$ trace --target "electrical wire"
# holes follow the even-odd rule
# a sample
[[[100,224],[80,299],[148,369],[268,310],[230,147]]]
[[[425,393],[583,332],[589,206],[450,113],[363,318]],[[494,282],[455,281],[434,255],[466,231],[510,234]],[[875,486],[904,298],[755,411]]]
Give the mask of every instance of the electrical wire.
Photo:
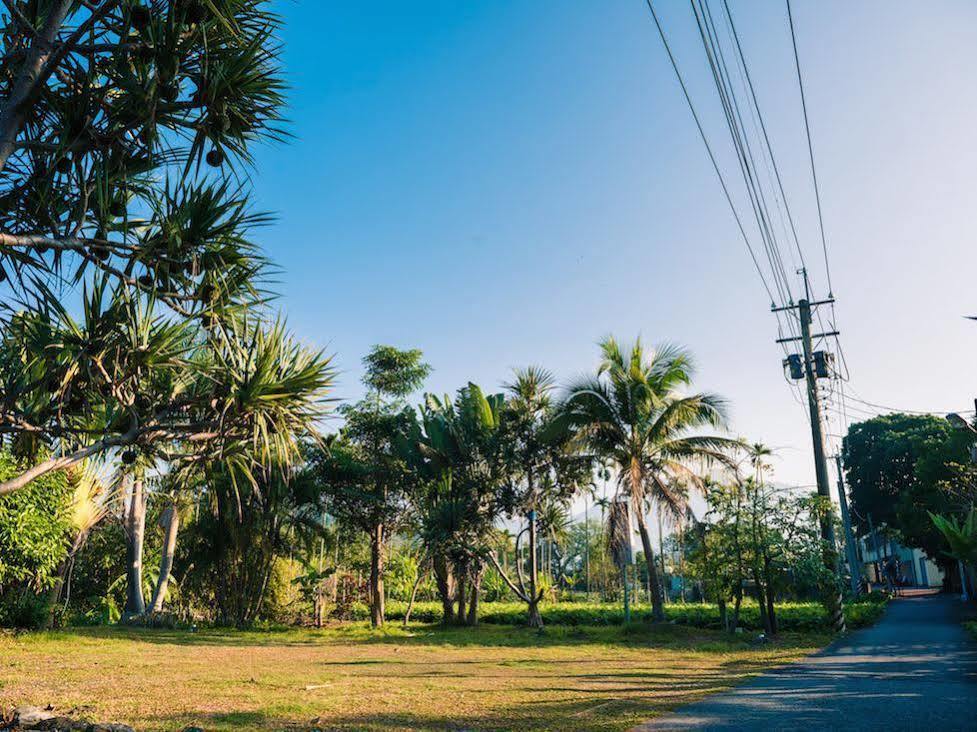
[[[729,5],[727,0],[723,0],[724,9],[730,34],[735,44],[740,68],[748,86],[756,118],[759,123],[765,145],[773,170],[789,224],[795,246],[800,262],[800,266],[806,268],[806,264],[793,217],[789,206],[779,170],[760,107],[755,89],[735,25]]]
[[[787,10],[796,70],[804,121],[816,202],[820,234],[824,259],[826,276],[829,290],[829,297],[832,297],[833,289],[830,273],[820,194],[815,165],[811,132],[800,63],[793,17],[790,0],[786,0]]]
[[[783,302],[792,304],[794,300],[780,251],[770,223],[769,209],[763,190],[757,178],[755,157],[746,132],[740,107],[730,80],[722,48],[708,21],[706,8],[694,0],[690,0],[691,6],[716,89],[723,107],[732,143],[737,154],[737,159],[761,237],[764,242],[767,259]]]
[[[651,14],[690,111],[695,121],[698,130],[722,189],[760,279],[772,303],[776,302],[772,290],[767,282],[733,201],[725,180],[719,167],[692,100],[686,84],[681,74],[653,4],[652,0],[646,0],[646,4]]]

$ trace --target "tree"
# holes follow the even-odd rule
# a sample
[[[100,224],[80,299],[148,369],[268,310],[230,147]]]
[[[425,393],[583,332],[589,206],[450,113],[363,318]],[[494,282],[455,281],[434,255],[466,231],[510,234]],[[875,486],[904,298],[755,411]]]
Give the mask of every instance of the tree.
[[[631,499],[652,586],[653,617],[658,621],[664,620],[664,596],[645,516],[649,501],[681,513],[684,495],[676,488],[684,481],[700,487],[703,482],[693,469],[695,462],[730,464],[729,450],[739,445],[738,441],[715,435],[695,434],[703,428],[719,429],[725,424],[725,405],[720,397],[705,393],[682,395],[679,390],[690,385],[694,370],[689,353],[669,345],[647,353],[639,340],[625,353],[612,337],[600,342],[602,361],[597,375],[573,385],[560,408],[559,427],[573,432],[578,440],[596,455],[612,463],[617,473],[618,490]]]
[[[294,348],[286,334],[263,313],[265,260],[251,238],[251,230],[269,217],[252,211],[239,167],[250,162],[250,146],[257,141],[281,138],[282,83],[275,32],[280,22],[263,0],[159,0],[150,6],[134,0],[108,0],[95,4],[55,0],[6,2],[0,66],[0,279],[10,291],[2,309],[0,360],[0,431],[38,459],[0,483],[0,494],[16,490],[45,474],[118,451],[168,453],[166,461],[192,464],[231,454],[236,468],[256,469],[244,463],[249,438],[258,438],[262,453],[274,449],[277,405],[267,394],[248,392],[241,380],[256,357],[269,369],[275,345]],[[299,371],[281,372],[288,390],[316,403],[328,381],[326,359],[314,353]],[[82,293],[77,304],[67,300],[74,290]],[[284,353],[286,370],[297,362]]]
[[[572,449],[567,432],[549,429],[555,414],[552,396],[556,383],[550,373],[538,367],[516,370],[514,379],[506,385],[508,396],[503,412],[502,427],[502,443],[507,451],[507,483],[500,497],[502,511],[509,515],[517,515],[525,519],[526,527],[515,536],[516,579],[512,580],[492,554],[490,560],[513,591],[528,607],[528,626],[541,629],[543,623],[538,607],[543,594],[539,581],[539,534],[542,516],[559,519],[559,514],[590,476],[589,460],[580,458]],[[520,563],[520,546],[524,535],[528,536],[528,565],[526,573]],[[560,525],[557,519],[542,522],[551,532]]]
[[[228,181],[236,161],[250,162],[249,147],[256,140],[281,138],[282,81],[275,33],[280,23],[264,0],[158,0],[150,6],[135,0],[104,0],[96,4],[61,0],[13,0],[5,3],[3,53],[0,59],[0,164],[3,186],[0,202],[0,265],[18,286],[43,290],[33,275],[49,275],[68,283],[80,276],[75,269],[98,270],[130,286],[162,295],[175,309],[194,313],[204,303],[198,280],[203,272],[232,280],[253,271],[252,251],[239,227],[249,221],[243,194]],[[200,172],[203,160],[215,170]]]
[[[874,524],[897,532],[905,544],[921,548],[937,562],[947,565],[945,537],[929,519],[929,513],[950,514],[963,512],[977,497],[968,451],[973,439],[967,432],[952,429],[946,420],[930,415],[912,415],[896,413],[877,417],[851,426],[844,442],[846,473],[854,516],[861,530],[867,530],[867,518],[870,514]]]
[[[0,497],[0,623],[39,625],[47,621],[46,607],[42,599],[58,582],[62,565],[67,554],[71,529],[73,485],[62,471],[44,477],[28,489],[18,494]],[[17,472],[21,467],[17,458],[7,450],[0,450],[0,480]]]
[[[768,484],[754,475],[724,483],[708,482],[706,494],[708,509],[703,522],[696,524],[692,533],[688,568],[702,584],[706,596],[719,604],[722,626],[731,632],[738,628],[744,583],[751,582],[758,603],[760,619],[766,633],[772,637],[778,634],[776,603],[806,566],[824,567],[820,560],[820,541],[816,519],[824,501],[817,496],[785,491]],[[755,445],[750,447],[750,460],[756,465],[760,456],[769,453]],[[730,601],[733,605],[732,617],[727,613]],[[818,577],[816,581],[834,578]]]
[[[965,573],[969,574],[969,578],[960,577],[965,587],[969,580],[969,587],[974,588],[977,584],[977,523],[977,510],[972,506],[964,518],[960,519],[954,516],[945,516],[930,514],[930,518],[937,530],[944,536],[948,546],[947,554],[961,563]]]
[[[346,424],[324,454],[313,457],[314,470],[327,494],[329,513],[369,534],[371,550],[370,578],[371,620],[373,627],[382,626],[385,620],[384,561],[388,539],[406,517],[413,476],[400,450],[400,444],[416,425],[416,413],[404,400],[421,386],[430,371],[419,350],[400,350],[391,346],[378,345],[364,358],[366,395],[360,402],[341,408]]]
[[[185,565],[194,575],[188,584],[185,570],[183,584],[200,586],[211,600],[218,623],[247,628],[262,614],[276,558],[293,553],[311,553],[319,539],[329,536],[322,520],[324,507],[320,487],[313,474],[303,465],[290,466],[271,465],[257,477],[257,487],[238,485],[229,471],[218,466],[208,474],[200,496],[200,511],[183,554]]]
[[[50,591],[49,597],[51,608],[51,615],[49,623],[53,625],[58,619],[58,604],[64,591],[66,580],[73,567],[76,556],[84,548],[92,531],[111,511],[115,507],[117,495],[99,479],[96,467],[88,462],[64,471],[73,492],[71,503],[71,536],[68,551],[59,566],[56,579]]]
[[[426,394],[419,425],[402,446],[403,453],[421,478],[414,500],[419,518],[423,541],[428,550],[444,612],[444,621],[477,625],[480,588],[486,562],[496,559],[492,547],[495,521],[500,515],[498,496],[507,478],[503,436],[501,428],[505,399],[503,394],[486,395],[477,385],[470,383],[458,391],[457,399]]]

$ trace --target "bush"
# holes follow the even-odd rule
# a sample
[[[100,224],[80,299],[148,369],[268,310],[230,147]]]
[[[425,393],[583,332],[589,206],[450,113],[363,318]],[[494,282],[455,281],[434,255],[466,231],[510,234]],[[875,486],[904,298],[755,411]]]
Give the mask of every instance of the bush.
[[[70,528],[70,511],[72,488],[64,473],[56,472],[41,477],[22,489],[0,497],[0,625],[34,628],[46,625],[50,610],[46,596],[57,580],[59,570],[67,553]],[[0,481],[17,475],[24,466],[6,450],[0,450]]]
[[[540,611],[545,624],[564,626],[603,626],[624,624],[624,612],[620,605],[568,602],[542,605]],[[778,621],[781,629],[791,631],[816,631],[829,629],[828,616],[823,606],[813,602],[792,602],[777,605]],[[720,629],[720,618],[718,606],[704,603],[666,604],[665,611],[667,621],[691,627]],[[524,603],[508,602],[487,602],[480,605],[480,622],[489,624],[520,625],[526,622],[526,607]],[[847,603],[845,612],[849,628],[863,627],[872,624],[881,617],[885,606],[884,600],[869,600]],[[438,602],[417,602],[411,614],[412,621],[427,623],[441,622],[443,610]],[[748,630],[762,630],[758,604],[744,602],[740,617],[741,626]],[[387,620],[403,620],[407,603],[391,602],[387,604]],[[651,608],[647,605],[632,606],[632,620],[636,622],[651,622]],[[358,602],[350,608],[350,617],[363,621],[369,618],[369,608]]]
[[[46,626],[51,616],[51,607],[46,595],[37,595],[30,593],[26,593],[4,598],[0,606],[0,626],[5,627],[36,630]]]
[[[63,473],[59,472],[43,476],[21,489],[0,497],[0,594],[6,594],[18,588],[25,587],[40,593],[52,587],[56,579],[59,566],[66,555],[70,526],[71,486]],[[24,468],[8,451],[0,451],[0,481],[16,475]]]

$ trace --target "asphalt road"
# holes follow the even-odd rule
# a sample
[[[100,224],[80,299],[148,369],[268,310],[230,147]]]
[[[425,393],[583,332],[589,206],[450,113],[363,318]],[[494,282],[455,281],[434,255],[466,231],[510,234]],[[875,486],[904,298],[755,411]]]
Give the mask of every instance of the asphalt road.
[[[636,728],[636,732],[659,730],[850,730],[924,730],[931,732],[962,730],[977,732],[977,646],[960,625],[961,602],[956,597],[939,595],[892,600],[882,620],[873,627],[854,632],[804,661],[760,676],[732,690],[708,698]]]

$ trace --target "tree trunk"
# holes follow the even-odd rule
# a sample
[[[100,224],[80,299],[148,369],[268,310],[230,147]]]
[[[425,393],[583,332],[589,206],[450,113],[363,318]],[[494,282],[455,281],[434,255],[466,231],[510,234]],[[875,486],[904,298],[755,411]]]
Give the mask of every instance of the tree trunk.
[[[759,571],[755,568],[753,571],[754,582],[756,586],[758,607],[761,621],[765,632],[768,636],[772,634],[768,612],[767,599],[767,593]]]
[[[529,529],[528,533],[530,562],[529,575],[529,591],[528,626],[534,628],[542,628],[543,624],[538,608],[538,589],[537,538],[536,513],[534,509],[529,512]]]
[[[541,630],[544,626],[543,620],[539,608],[539,604],[538,600],[534,598],[530,598],[528,613],[528,618],[527,622],[529,627]]]
[[[127,591],[123,618],[127,619],[143,615],[146,609],[142,585],[142,566],[145,526],[146,500],[142,479],[133,480],[131,497],[126,525],[127,547]]]
[[[725,598],[720,595],[717,599],[718,608],[720,617],[720,623],[723,631],[730,632],[727,606]]]
[[[0,106],[0,171],[5,168],[8,158],[15,150],[17,137],[24,124],[29,106],[36,97],[37,89],[46,75],[44,68],[55,47],[54,43],[67,15],[75,3],[65,0],[50,5],[46,21],[39,34],[33,41],[28,51],[23,65],[18,71],[9,95]]]
[[[473,627],[478,625],[478,618],[479,600],[481,583],[484,572],[484,566],[480,563],[473,573],[471,584],[471,597],[470,597],[466,624]]]
[[[454,620],[454,601],[451,575],[447,561],[443,555],[438,555],[434,557],[432,565],[437,589],[442,605],[442,610],[443,614],[442,623],[446,625],[452,624]]]
[[[374,527],[371,537],[371,564],[370,579],[371,601],[371,625],[375,628],[383,626],[385,618],[383,572],[384,531],[382,524],[378,524]]]
[[[457,565],[455,570],[456,580],[457,620],[459,624],[465,623],[467,608],[467,590],[468,580],[467,563],[462,563]]]
[[[160,525],[164,533],[164,539],[158,577],[149,608],[149,614],[160,613],[162,610],[172,569],[179,528],[179,514],[176,505],[169,505],[160,517]]]
[[[414,581],[409,599],[404,616],[403,623],[404,629],[408,626],[410,617],[414,606],[418,589],[426,571],[427,562],[426,558],[418,565],[417,576]]]
[[[734,610],[730,632],[734,632],[739,626],[739,622],[743,596],[743,592],[742,581],[737,583],[734,598]]]
[[[655,555],[643,512],[639,510],[636,512],[638,526],[646,561],[652,593],[652,617],[655,622],[661,622],[665,621],[663,592],[655,561]]]
[[[765,558],[766,593],[767,597],[767,615],[770,628],[769,631],[771,638],[777,636],[779,631],[775,611],[775,602],[771,562],[769,558]]]

